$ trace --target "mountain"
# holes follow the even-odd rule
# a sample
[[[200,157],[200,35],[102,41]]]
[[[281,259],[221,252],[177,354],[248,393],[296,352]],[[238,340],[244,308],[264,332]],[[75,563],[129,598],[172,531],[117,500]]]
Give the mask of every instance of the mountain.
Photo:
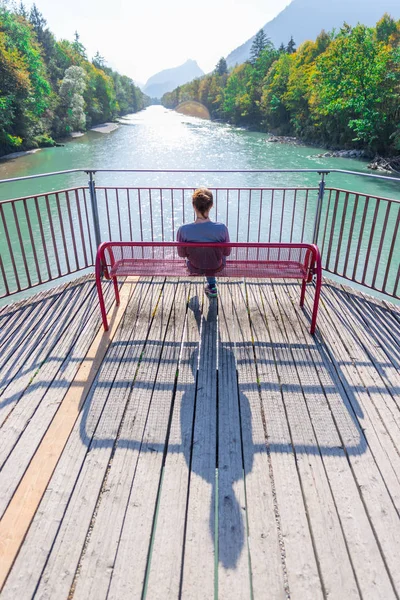
[[[161,98],[164,93],[174,90],[178,86],[186,83],[204,75],[204,73],[195,60],[187,60],[185,63],[177,67],[164,70],[150,77],[143,89],[144,93],[152,98]]]
[[[292,35],[297,46],[307,40],[315,40],[321,30],[330,31],[334,29],[338,30],[345,22],[353,26],[359,22],[368,26],[373,26],[386,12],[396,19],[400,19],[400,0],[384,0],[376,2],[376,0],[334,0],[329,2],[318,0],[294,0],[285,9],[263,27],[264,31],[277,48],[282,42],[286,45]],[[231,52],[226,59],[229,68],[244,62],[249,58],[251,46],[255,36]]]

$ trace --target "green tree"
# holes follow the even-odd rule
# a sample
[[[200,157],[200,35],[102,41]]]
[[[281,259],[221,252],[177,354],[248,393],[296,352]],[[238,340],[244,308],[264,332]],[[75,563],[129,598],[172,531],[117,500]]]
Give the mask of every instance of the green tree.
[[[250,51],[250,62],[253,64],[259,57],[262,52],[266,47],[271,45],[271,41],[269,39],[266,35],[263,29],[260,29],[256,35],[253,41]]]
[[[389,144],[389,140],[394,133],[398,119],[398,99],[400,75],[399,49],[392,47],[377,39],[375,30],[358,24],[354,29],[346,25],[326,51],[316,60],[316,70],[313,79],[313,92],[310,102],[317,123],[333,140],[342,144],[354,141],[367,145],[374,151],[383,151]]]
[[[17,10],[17,14],[18,14],[21,16],[26,20],[28,20],[29,14],[25,6],[21,0]]]
[[[95,67],[99,69],[104,69],[104,68],[106,65],[105,58],[100,55],[99,51],[97,51],[95,56],[93,57],[92,62]]]
[[[293,36],[291,36],[291,37],[288,44],[286,48],[286,52],[289,54],[293,54],[296,50],[296,45],[294,41]]]
[[[65,75],[61,83],[59,92],[60,100],[60,104],[59,108],[61,114],[60,133],[68,134],[73,131],[80,131],[85,129],[86,125],[86,118],[84,110],[84,100],[83,95],[86,88],[86,75],[83,67],[71,66],[66,70]]]
[[[219,75],[221,76],[226,74],[228,73],[228,69],[226,61],[224,57],[222,57],[218,62],[215,68],[215,72]]]
[[[72,44],[72,46],[75,52],[80,55],[83,59],[87,60],[86,50],[82,43],[80,41],[80,37],[77,31],[75,31],[74,37],[74,41]]]
[[[287,90],[282,99],[290,115],[290,120],[295,134],[302,137],[314,139],[317,137],[313,120],[310,113],[309,101],[312,88],[312,79],[315,72],[315,62],[318,56],[326,51],[331,41],[330,35],[323,31],[318,37],[315,42],[308,41],[301,45],[293,57],[291,64],[287,86]]]
[[[379,42],[390,43],[391,38],[396,39],[398,32],[398,27],[396,21],[389,15],[386,12],[383,17],[380,19],[376,25],[376,37]]]
[[[276,62],[274,63],[264,79],[263,90],[261,101],[261,112],[267,129],[283,135],[291,133],[290,113],[285,103],[284,98],[288,88],[288,84],[293,58],[293,56],[288,54],[282,54]]]

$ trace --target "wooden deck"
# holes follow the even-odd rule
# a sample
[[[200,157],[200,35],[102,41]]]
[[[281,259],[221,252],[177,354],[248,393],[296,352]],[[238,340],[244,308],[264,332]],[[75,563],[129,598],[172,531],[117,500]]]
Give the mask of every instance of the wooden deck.
[[[83,278],[0,311],[0,600],[51,599],[230,599],[399,599],[400,591],[400,310],[396,307],[325,281],[315,339],[308,332],[312,293],[308,295],[304,313],[297,305],[301,286],[292,283],[240,282],[219,283],[219,300],[207,300],[199,280],[142,280],[122,284],[120,309],[112,308],[110,288],[106,294],[112,324],[109,333],[103,335],[93,279]]]

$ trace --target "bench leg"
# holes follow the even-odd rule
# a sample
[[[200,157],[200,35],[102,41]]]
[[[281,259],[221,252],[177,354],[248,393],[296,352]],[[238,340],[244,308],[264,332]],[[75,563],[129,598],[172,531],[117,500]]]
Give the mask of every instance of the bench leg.
[[[120,299],[118,285],[117,279],[116,277],[112,277],[113,281],[115,296],[117,307],[120,303]]]
[[[301,294],[300,301],[300,307],[303,307],[304,303],[306,288],[306,281],[307,280],[303,279],[302,284]]]
[[[321,287],[322,283],[321,278],[321,276],[317,278],[315,292],[313,309],[311,327],[309,332],[313,335],[315,332],[317,317],[319,302]]]
[[[104,330],[108,332],[108,324],[106,311],[105,306],[103,293],[102,288],[101,278],[96,275],[96,285],[98,294],[99,302]]]

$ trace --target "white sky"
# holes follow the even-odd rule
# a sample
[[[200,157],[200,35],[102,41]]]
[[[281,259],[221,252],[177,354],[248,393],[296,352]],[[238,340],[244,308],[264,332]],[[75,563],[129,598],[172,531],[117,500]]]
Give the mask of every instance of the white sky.
[[[200,2],[191,2],[185,0],[36,0],[36,4],[57,39],[65,38],[72,41],[76,30],[91,59],[98,50],[109,66],[143,84],[150,76],[163,69],[177,66],[189,59],[194,59],[205,72],[211,71],[221,56],[225,56],[248,39],[289,4],[291,0],[204,0]],[[33,1],[25,0],[25,6],[29,9]]]

